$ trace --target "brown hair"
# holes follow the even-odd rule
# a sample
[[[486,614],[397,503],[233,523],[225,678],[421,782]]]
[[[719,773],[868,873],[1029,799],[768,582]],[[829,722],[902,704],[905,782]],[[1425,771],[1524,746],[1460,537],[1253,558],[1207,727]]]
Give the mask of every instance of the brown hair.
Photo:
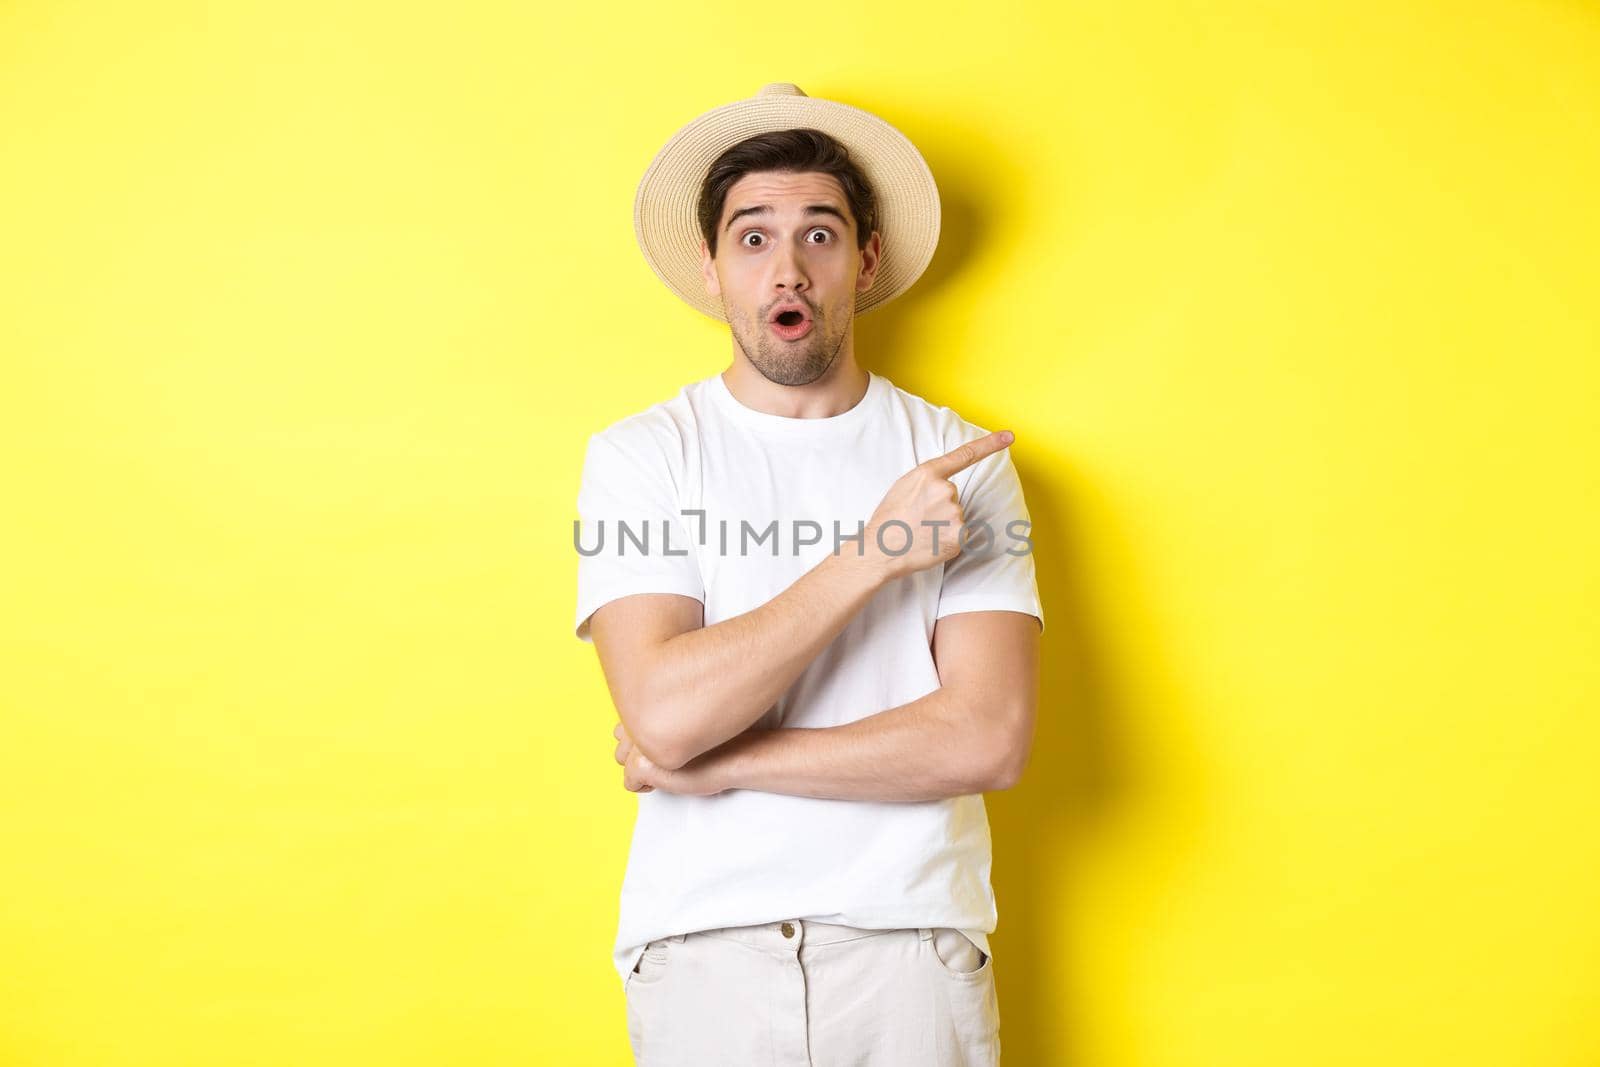
[[[863,248],[878,225],[876,196],[865,176],[842,143],[826,133],[809,127],[759,133],[728,148],[712,163],[702,183],[697,206],[698,223],[713,258],[717,251],[717,229],[729,189],[747,173],[769,171],[797,173],[818,172],[831,175],[839,182],[856,225],[858,251]]]

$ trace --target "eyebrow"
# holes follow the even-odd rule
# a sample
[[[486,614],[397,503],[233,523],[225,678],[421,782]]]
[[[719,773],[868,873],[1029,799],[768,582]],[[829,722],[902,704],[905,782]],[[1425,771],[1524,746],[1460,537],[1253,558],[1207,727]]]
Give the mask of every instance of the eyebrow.
[[[732,229],[735,222],[744,215],[754,215],[771,214],[774,209],[770,204],[763,204],[740,209],[731,216],[725,228],[725,232]],[[831,215],[839,219],[841,223],[847,226],[849,222],[839,209],[830,204],[813,204],[806,206],[804,213],[809,216],[818,214]]]

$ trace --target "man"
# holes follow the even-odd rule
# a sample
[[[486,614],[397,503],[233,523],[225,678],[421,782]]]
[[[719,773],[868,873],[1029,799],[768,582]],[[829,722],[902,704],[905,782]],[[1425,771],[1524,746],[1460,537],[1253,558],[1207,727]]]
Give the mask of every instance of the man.
[[[683,300],[730,325],[733,365],[590,436],[579,495],[577,636],[593,642],[619,716],[615,756],[640,803],[624,885],[614,961],[624,984],[631,1044],[640,1064],[992,1064],[999,1061],[998,1008],[988,936],[997,926],[983,792],[1016,784],[1033,737],[1041,615],[1024,502],[1005,433],[990,433],[858,366],[853,317],[900,294],[923,272],[938,238],[939,200],[930,171],[911,142],[876,116],[778,84],[692,121],[658,154],[637,191],[635,229],[652,268]]]

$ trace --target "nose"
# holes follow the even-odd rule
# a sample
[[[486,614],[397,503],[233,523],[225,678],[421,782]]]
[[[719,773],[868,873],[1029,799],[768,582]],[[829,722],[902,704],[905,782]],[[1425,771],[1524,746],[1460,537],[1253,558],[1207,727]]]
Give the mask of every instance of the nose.
[[[780,247],[772,260],[774,273],[773,282],[774,294],[779,297],[799,294],[807,290],[809,283],[802,266],[800,258],[792,248],[785,244]]]

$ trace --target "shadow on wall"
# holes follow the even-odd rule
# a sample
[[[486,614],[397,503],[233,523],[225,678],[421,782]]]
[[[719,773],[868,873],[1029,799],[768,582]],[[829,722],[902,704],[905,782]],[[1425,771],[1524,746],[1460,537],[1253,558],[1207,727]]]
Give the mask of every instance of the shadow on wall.
[[[1141,767],[1133,742],[1118,733],[1130,719],[1098,646],[1105,626],[1097,619],[1078,552],[1070,468],[1042,469],[1030,460],[1026,445],[1038,430],[1014,426],[1024,447],[1013,454],[1030,511],[1039,590],[1048,625],[1041,642],[1040,703],[1033,747],[1024,779],[1015,789],[986,796],[994,847],[993,879],[999,918],[994,943],[1004,1059],[1046,1067],[1090,1067],[1078,1034],[1085,1005],[1105,1000],[1086,995],[1096,982],[1138,982],[1137,974],[1089,974],[1084,955],[1070,938],[1082,926],[1081,873],[1130,829],[1134,813],[1144,820],[1160,802],[1176,809],[1158,813],[1164,828],[1181,827],[1189,839],[1204,810],[1186,773],[1187,796],[1159,781],[1160,767]],[[916,381],[926,373],[926,358],[896,343],[917,307],[961,271],[992,221],[983,206],[990,196],[941,179],[943,218],[940,248],[928,270],[908,293],[856,321],[858,361],[911,391],[927,396]],[[968,409],[958,394],[927,397],[948,405],[970,421],[990,429],[1011,427],[1003,414]],[[1159,877],[1164,881],[1191,858],[1188,849],[1170,848],[1162,854]],[[955,350],[982,342],[983,323],[975,320],[969,327],[971,341],[952,340]],[[1124,587],[1119,598],[1159,595]],[[1099,535],[1115,539],[1115,529]]]

